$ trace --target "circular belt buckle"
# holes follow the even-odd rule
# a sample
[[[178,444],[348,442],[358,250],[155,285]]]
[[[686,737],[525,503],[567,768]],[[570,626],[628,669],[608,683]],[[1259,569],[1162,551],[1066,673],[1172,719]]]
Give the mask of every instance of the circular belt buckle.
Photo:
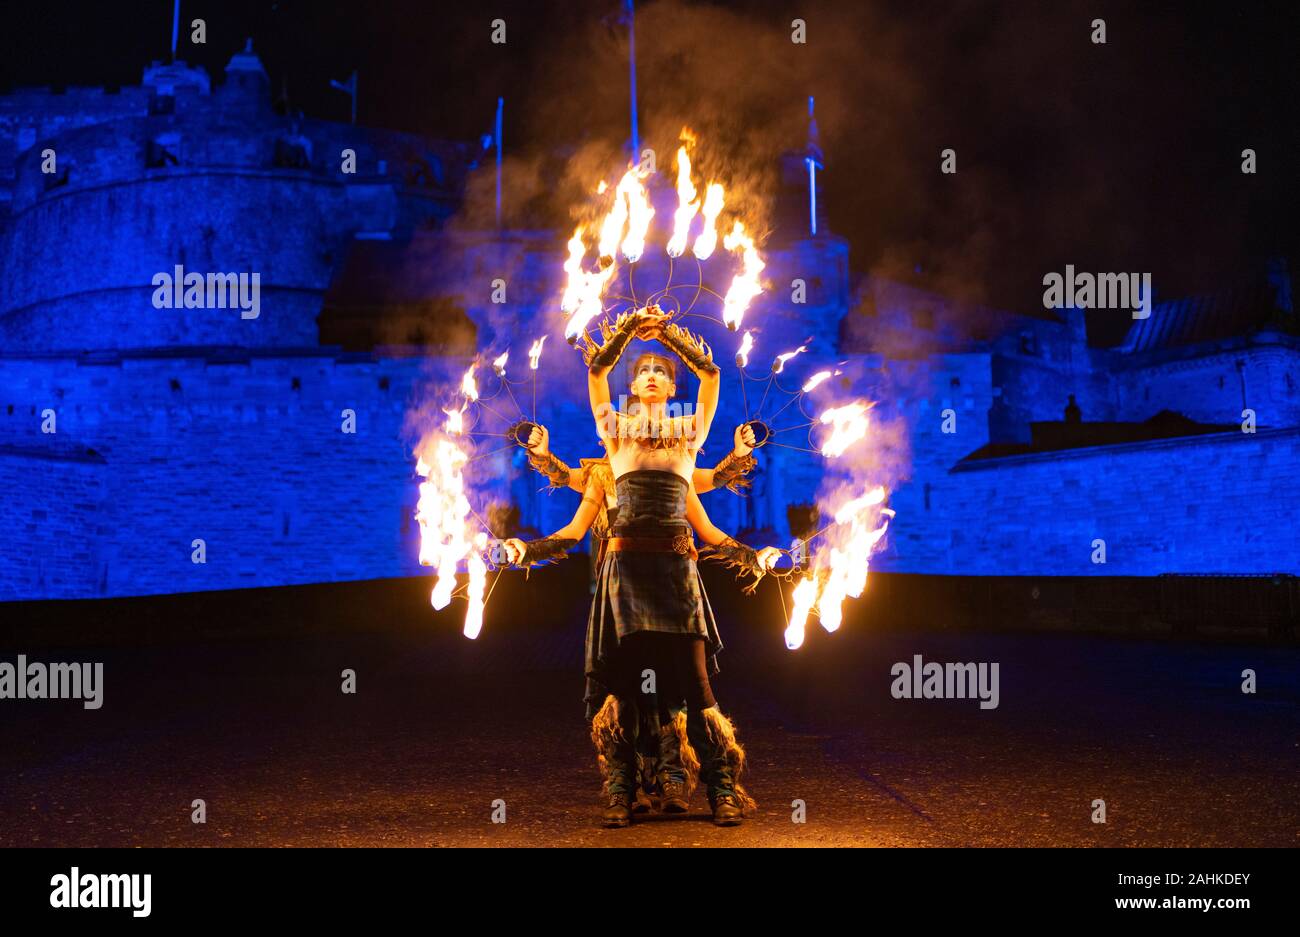
[[[690,555],[692,543],[691,538],[688,534],[679,534],[672,540],[672,546],[675,552],[682,555]]]

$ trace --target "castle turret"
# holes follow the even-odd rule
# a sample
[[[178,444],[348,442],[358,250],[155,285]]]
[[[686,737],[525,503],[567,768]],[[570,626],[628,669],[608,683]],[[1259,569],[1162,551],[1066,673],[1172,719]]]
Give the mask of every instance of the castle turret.
[[[265,112],[272,108],[270,80],[260,59],[253,49],[252,39],[248,39],[243,50],[234,54],[225,69],[226,80],[219,93],[222,107],[228,110],[243,109],[254,112]]]

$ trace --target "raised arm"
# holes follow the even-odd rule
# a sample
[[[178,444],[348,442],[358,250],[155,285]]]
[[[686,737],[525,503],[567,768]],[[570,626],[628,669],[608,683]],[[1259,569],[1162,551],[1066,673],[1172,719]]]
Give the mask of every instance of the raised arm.
[[[507,557],[513,565],[534,565],[561,558],[585,535],[597,515],[603,495],[603,490],[596,479],[592,477],[587,486],[582,501],[570,522],[549,536],[529,541],[511,538],[503,542]]]
[[[584,493],[584,486],[582,481],[583,473],[576,473],[562,460],[549,450],[549,432],[544,425],[536,424],[530,433],[527,450],[529,462],[535,470],[549,479],[551,486],[559,488],[568,487],[580,493]]]
[[[733,435],[734,445],[733,450],[711,469],[696,468],[692,475],[692,483],[697,493],[703,494],[716,488],[726,487],[739,494],[741,488],[749,486],[750,482],[745,476],[756,467],[757,461],[751,454],[755,437],[754,429],[746,423],[737,427]]]
[[[598,435],[603,439],[615,438],[608,423],[611,400],[608,375],[636,333],[643,320],[643,314],[640,310],[620,315],[612,328],[603,319],[600,325],[603,343],[598,345],[592,340],[583,351],[589,370],[589,400]]]
[[[691,441],[691,448],[697,449],[703,446],[709,432],[717,407],[720,388],[720,370],[712,358],[712,352],[708,345],[700,338],[674,323],[668,323],[655,335],[661,343],[677,355],[699,380],[699,389],[696,410],[694,416],[694,435]]]

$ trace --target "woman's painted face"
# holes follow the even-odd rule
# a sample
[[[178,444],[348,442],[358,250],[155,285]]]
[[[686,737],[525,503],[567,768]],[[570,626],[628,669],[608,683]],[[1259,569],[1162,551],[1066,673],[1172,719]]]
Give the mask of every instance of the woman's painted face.
[[[657,400],[666,400],[675,388],[665,361],[652,357],[648,357],[639,363],[633,380],[632,389],[635,396]]]

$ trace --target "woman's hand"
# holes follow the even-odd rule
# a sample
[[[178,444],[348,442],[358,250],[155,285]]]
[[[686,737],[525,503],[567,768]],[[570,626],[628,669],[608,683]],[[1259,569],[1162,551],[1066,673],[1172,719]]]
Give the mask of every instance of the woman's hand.
[[[757,551],[757,564],[759,568],[765,572],[770,572],[781,555],[781,551],[777,548],[768,546]]]
[[[638,311],[638,325],[636,333],[637,338],[643,340],[650,340],[657,339],[662,331],[663,326],[669,321],[670,315],[659,310],[659,306],[650,306]]]
[[[540,457],[547,455],[549,451],[549,433],[545,426],[540,424],[536,424],[529,434],[527,447],[529,452]]]
[[[739,458],[749,455],[755,446],[756,438],[754,428],[748,423],[737,426],[733,435],[735,453]]]
[[[506,539],[502,544],[506,554],[507,559],[511,565],[520,565],[524,558],[527,549],[526,545],[522,540],[515,538]]]

